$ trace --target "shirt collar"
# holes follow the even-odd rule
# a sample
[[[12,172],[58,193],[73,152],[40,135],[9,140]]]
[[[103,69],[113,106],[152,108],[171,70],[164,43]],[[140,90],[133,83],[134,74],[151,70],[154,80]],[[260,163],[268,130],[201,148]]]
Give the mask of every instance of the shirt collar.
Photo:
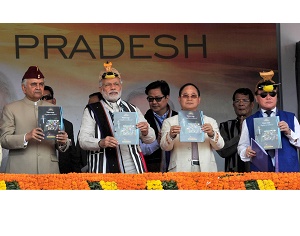
[[[273,112],[275,113],[273,114],[277,114],[276,111],[277,111],[276,107],[270,110]],[[261,108],[261,113],[264,114],[265,114],[265,112],[266,110]]]
[[[273,111],[275,114],[276,112],[276,107],[270,110]],[[261,108],[262,113],[263,113],[267,110]]]
[[[169,113],[169,109],[161,116],[159,115],[153,111],[154,116],[160,120],[163,120],[167,118]]]

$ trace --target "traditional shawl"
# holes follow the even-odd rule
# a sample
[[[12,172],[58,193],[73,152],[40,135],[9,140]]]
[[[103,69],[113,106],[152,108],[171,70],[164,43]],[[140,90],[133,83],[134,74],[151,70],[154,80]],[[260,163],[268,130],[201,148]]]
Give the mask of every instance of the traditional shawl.
[[[100,151],[88,151],[88,172],[95,173],[125,173],[124,165],[122,159],[122,155],[120,151],[120,147],[115,148],[101,148]],[[106,101],[102,100],[96,103],[88,104],[87,107],[92,118],[96,121],[95,134],[95,138],[103,139],[107,136],[113,136],[113,122],[108,110],[104,106],[105,102]],[[132,158],[138,174],[145,172],[146,168],[143,164],[141,157],[138,150],[138,145],[128,145],[129,151]],[[137,107],[125,101],[120,101],[120,105],[124,112],[135,112]]]

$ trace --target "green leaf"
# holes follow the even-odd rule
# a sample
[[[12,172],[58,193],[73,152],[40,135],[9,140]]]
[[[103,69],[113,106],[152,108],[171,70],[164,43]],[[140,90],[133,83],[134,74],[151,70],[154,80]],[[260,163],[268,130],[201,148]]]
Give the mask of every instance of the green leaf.
[[[259,188],[258,184],[256,180],[246,180],[248,181],[244,181],[245,186],[246,190],[259,190]]]
[[[101,184],[97,181],[87,181],[89,186],[91,190],[103,190]]]
[[[17,181],[9,181],[7,182],[6,183],[6,189],[9,190],[20,190],[20,187]]]
[[[177,182],[173,180],[168,180],[170,181],[162,181],[162,185],[164,190],[178,190]]]

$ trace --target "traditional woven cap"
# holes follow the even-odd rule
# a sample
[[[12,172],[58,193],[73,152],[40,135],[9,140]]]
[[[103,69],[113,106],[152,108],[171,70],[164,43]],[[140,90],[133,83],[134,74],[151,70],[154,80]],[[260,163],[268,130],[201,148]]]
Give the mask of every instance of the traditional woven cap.
[[[22,81],[25,79],[33,79],[31,78],[39,79],[44,78],[44,76],[37,66],[30,66],[26,72],[25,73],[22,79]]]
[[[100,71],[99,77],[100,81],[101,79],[105,79],[120,78],[121,79],[120,73],[114,68],[112,66],[112,62],[108,62],[107,60],[107,62],[103,64],[105,70]]]
[[[266,92],[270,92],[277,88],[278,87],[276,86],[280,84],[277,84],[272,79],[274,75],[274,73],[272,70],[267,72],[264,71],[259,73],[262,78],[256,85],[255,89],[255,93],[258,90],[264,90]]]

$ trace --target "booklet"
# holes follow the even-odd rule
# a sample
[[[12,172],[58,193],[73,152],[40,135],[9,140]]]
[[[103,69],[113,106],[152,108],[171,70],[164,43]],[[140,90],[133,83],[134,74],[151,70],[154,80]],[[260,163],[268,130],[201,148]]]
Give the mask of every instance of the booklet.
[[[129,145],[135,145],[139,144],[139,129],[135,128],[138,121],[138,113],[136,112],[114,112],[114,135],[115,137],[118,141],[121,146],[122,144]]]
[[[56,135],[58,134],[59,130],[64,130],[63,123],[62,107],[60,106],[38,106],[38,127],[42,128],[43,131],[45,135],[45,139],[55,139]]]
[[[264,172],[268,172],[268,158],[269,158],[267,153],[264,149],[264,148],[260,146],[258,142],[251,138],[251,148],[256,152],[256,156],[252,158],[251,159],[252,164],[256,166],[260,171]]]
[[[254,126],[255,138],[256,142],[260,144],[265,150],[274,149],[278,149],[282,148],[281,135],[280,128],[279,130],[278,124],[279,120],[279,116],[273,116],[275,117],[270,117],[254,118]]]
[[[205,138],[205,134],[201,129],[202,125],[204,124],[203,117],[203,111],[198,111],[200,110],[194,111],[186,111],[180,110],[178,113],[178,117],[179,125],[181,126],[180,137],[180,142],[204,142]]]

